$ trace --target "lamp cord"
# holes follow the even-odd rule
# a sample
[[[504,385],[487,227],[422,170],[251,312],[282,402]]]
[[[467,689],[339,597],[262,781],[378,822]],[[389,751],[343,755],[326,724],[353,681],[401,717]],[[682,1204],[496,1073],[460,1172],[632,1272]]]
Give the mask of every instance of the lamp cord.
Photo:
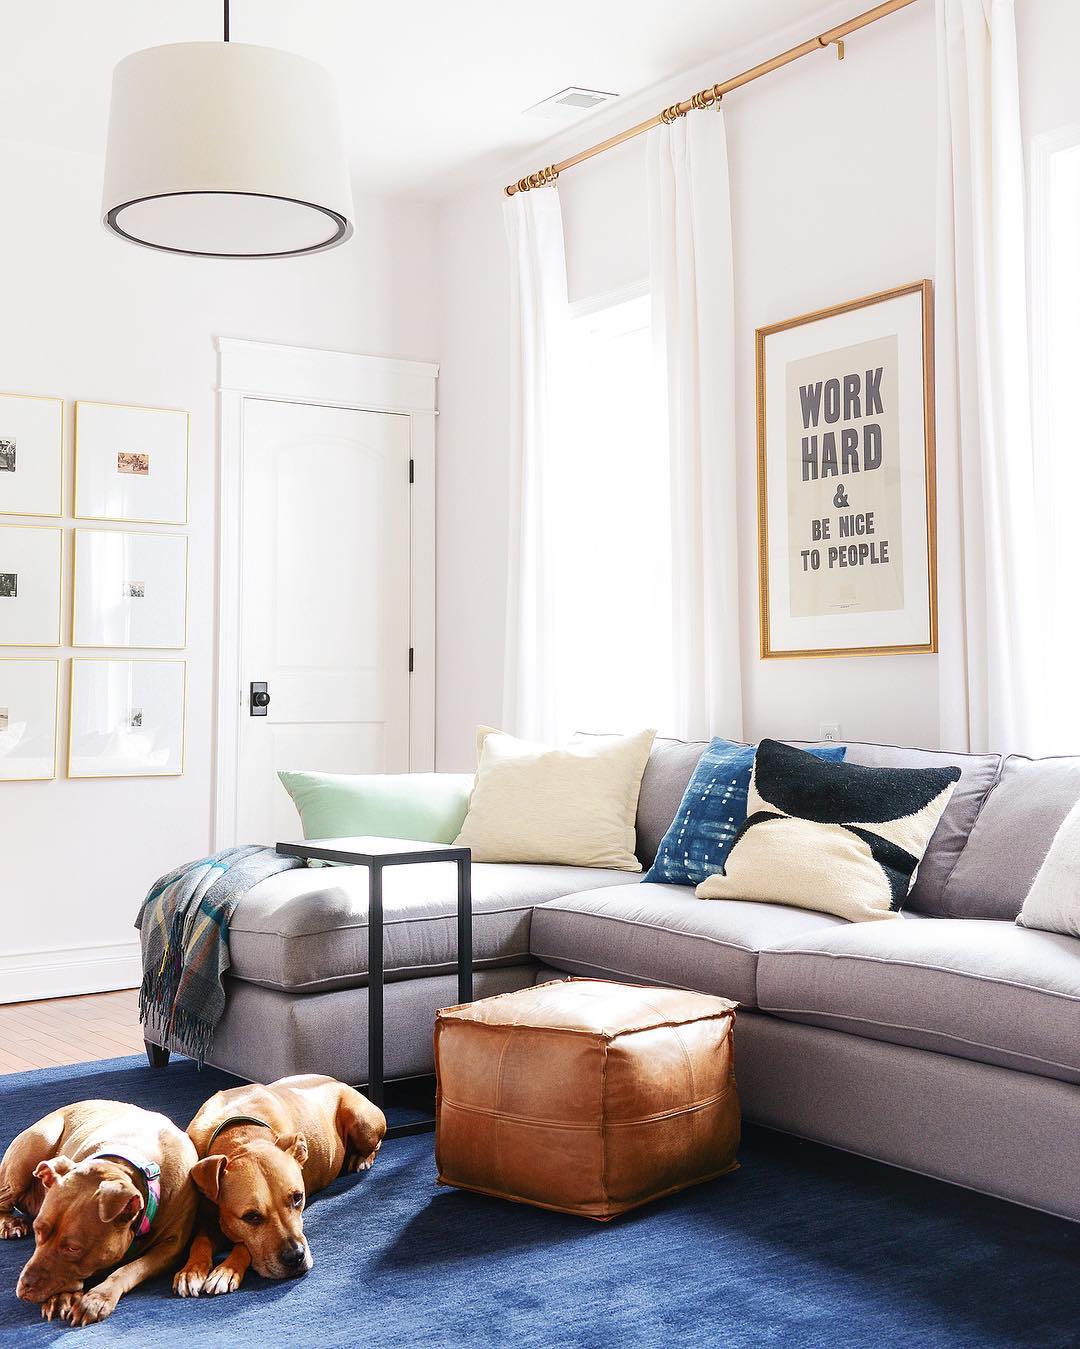
[[[230,40],[230,0],[224,0],[224,40],[227,44]]]

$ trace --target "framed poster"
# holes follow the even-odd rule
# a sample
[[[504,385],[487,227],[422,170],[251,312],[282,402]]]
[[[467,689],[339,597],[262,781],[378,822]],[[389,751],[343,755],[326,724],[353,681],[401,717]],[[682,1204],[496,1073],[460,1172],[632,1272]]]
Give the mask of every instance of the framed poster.
[[[62,529],[55,527],[2,524],[0,528],[0,646],[39,647],[61,645]]]
[[[837,656],[937,651],[932,282],[926,280],[757,330],[758,490],[761,658]]]
[[[183,771],[186,686],[186,661],[164,660],[79,658],[72,660],[68,761],[68,777],[77,778],[152,776],[180,776]]]
[[[185,535],[76,528],[74,538],[73,647],[183,648],[186,644],[187,578],[187,539]]]
[[[180,525],[187,522],[188,452],[189,413],[182,411],[80,401],[75,404],[75,516],[79,518]]]
[[[0,781],[50,780],[56,776],[56,754],[59,670],[59,660],[39,658],[26,659],[0,658]]]
[[[0,514],[58,517],[62,512],[63,401],[59,399],[6,394],[0,394]]]

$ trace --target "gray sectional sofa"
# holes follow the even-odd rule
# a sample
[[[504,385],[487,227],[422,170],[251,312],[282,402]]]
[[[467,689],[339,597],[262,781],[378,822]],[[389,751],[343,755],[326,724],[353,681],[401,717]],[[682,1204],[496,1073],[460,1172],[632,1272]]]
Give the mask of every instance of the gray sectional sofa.
[[[850,744],[848,762],[908,766],[956,763],[963,775],[930,845],[901,920],[855,924],[808,910],[749,902],[697,900],[690,889],[645,884],[629,873],[546,866],[476,864],[473,872],[477,998],[569,973],[698,989],[738,999],[737,1070],[745,1116],[751,1120],[1080,1221],[1080,940],[1016,927],[1013,921],[1059,824],[1080,794],[1080,758],[1033,760]],[[346,868],[284,872],[249,891],[233,918],[227,1007],[209,1061],[240,1076],[264,1080],[299,1071],[321,1071],[358,1083],[366,1078],[366,871]],[[386,1073],[394,1077],[431,1072],[434,1011],[454,1002],[454,868],[425,866],[386,873]],[[705,745],[658,740],[642,782],[637,822],[639,859],[648,868]]]

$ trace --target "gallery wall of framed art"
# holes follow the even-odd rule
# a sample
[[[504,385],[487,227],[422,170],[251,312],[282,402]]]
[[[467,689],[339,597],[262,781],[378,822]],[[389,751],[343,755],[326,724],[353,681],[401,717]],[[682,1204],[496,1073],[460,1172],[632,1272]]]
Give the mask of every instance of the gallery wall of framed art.
[[[66,773],[71,779],[181,776],[184,765],[187,687],[188,535],[163,526],[187,526],[189,413],[179,410],[85,401],[74,404],[70,517],[65,517],[64,400],[14,392],[0,395],[0,781],[39,782],[57,778],[61,738],[67,738]],[[57,649],[55,658],[29,654],[42,646]],[[61,658],[64,646],[79,652],[71,661]]]
[[[757,329],[757,387],[760,652],[762,659],[937,652],[937,630],[933,322],[932,282],[924,280]]]

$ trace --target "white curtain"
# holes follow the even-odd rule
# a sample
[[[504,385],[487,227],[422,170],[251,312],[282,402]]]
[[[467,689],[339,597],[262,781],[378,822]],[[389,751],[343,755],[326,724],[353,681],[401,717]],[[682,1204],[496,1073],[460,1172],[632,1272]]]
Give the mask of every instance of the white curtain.
[[[562,348],[559,330],[566,320],[567,299],[562,217],[557,187],[551,185],[507,197],[504,208],[512,277],[510,484],[503,726],[526,738],[551,741],[557,734],[550,548],[550,483],[544,471],[559,401],[556,385],[559,354]]]
[[[690,738],[742,735],[736,479],[735,466],[733,264],[726,136],[722,111],[695,113],[649,132],[647,150],[651,288],[654,331],[666,372],[671,488],[672,578],[672,621],[677,733]]]
[[[1028,350],[1023,151],[1021,141],[1013,0],[937,0],[939,159],[936,280],[937,425],[938,435],[941,744],[948,749],[1031,751],[1039,738],[1037,722],[1041,706],[1036,528]]]

